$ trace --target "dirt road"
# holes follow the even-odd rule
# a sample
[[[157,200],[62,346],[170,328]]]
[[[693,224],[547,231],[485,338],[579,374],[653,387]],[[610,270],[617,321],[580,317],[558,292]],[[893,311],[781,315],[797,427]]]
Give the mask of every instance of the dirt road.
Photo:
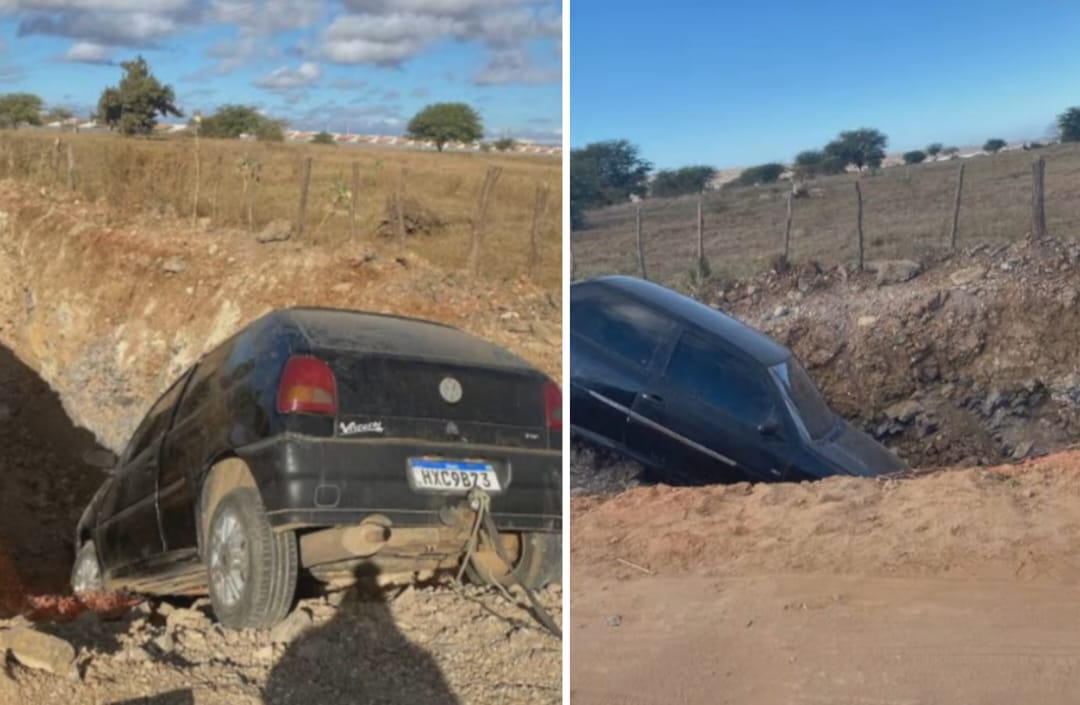
[[[702,489],[638,488],[607,498],[572,499],[571,690],[575,705],[678,703],[842,703],[906,705],[955,704],[1076,703],[1080,695],[1080,453],[1057,454],[1022,466],[945,471],[914,479],[884,482],[846,477],[800,485],[710,487]]]

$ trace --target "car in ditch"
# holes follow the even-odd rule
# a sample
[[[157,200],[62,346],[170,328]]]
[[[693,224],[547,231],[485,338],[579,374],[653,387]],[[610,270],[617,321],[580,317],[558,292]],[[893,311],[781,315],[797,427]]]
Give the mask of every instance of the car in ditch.
[[[268,313],[211,351],[178,378],[151,407],[77,525],[72,587],[77,594],[102,590],[157,594],[209,594],[215,617],[228,628],[268,628],[288,614],[302,570],[325,582],[342,584],[377,575],[381,582],[414,581],[466,567],[472,579],[536,588],[561,579],[561,390],[550,378],[507,350],[450,326],[402,317],[331,309],[297,308]],[[495,526],[476,542],[473,527]]]
[[[668,483],[693,484],[745,481],[805,481],[833,475],[871,476],[901,472],[906,468],[898,457],[831,411],[809,376],[791,351],[762,333],[710,307],[657,284],[631,277],[609,276],[573,283],[570,290],[570,434],[615,450],[643,464],[653,476]]]

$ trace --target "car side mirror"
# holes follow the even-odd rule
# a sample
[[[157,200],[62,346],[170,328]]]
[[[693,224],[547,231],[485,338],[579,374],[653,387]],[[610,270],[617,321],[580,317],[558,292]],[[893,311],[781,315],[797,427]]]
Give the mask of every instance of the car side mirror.
[[[99,448],[86,451],[83,455],[83,461],[87,464],[93,467],[108,471],[114,470],[118,462],[118,456],[114,453],[106,449]]]
[[[781,429],[779,421],[774,417],[770,417],[758,425],[757,429],[760,435],[767,437],[774,437],[779,435]]]

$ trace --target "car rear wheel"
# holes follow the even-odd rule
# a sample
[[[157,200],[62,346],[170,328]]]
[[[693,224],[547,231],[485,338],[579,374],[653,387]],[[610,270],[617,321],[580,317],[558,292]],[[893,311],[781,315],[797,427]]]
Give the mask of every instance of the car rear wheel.
[[[70,582],[74,594],[79,595],[104,591],[104,583],[99,559],[93,541],[87,541],[78,550],[73,566]]]
[[[297,582],[298,564],[297,540],[293,531],[275,532],[268,522],[257,489],[243,487],[230,491],[216,506],[209,526],[206,557],[210,598],[215,615],[224,626],[235,629],[269,629],[282,620],[291,608]]]
[[[466,575],[473,584],[488,584],[492,580],[504,586],[510,586],[519,583],[530,589],[539,589],[549,584],[561,581],[561,535],[545,533],[507,533],[500,534],[505,554],[511,559],[512,566],[507,566],[486,538],[466,568]]]

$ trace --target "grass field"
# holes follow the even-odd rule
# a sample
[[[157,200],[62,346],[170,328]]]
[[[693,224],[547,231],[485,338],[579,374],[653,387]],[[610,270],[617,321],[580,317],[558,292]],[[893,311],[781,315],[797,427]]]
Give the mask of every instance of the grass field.
[[[1032,161],[1039,156],[1046,157],[1046,212],[1049,234],[1059,237],[1080,236],[1080,145],[1058,145],[1030,152],[1018,151],[967,158],[958,240],[959,246],[1015,240],[1031,230]],[[947,249],[959,160],[887,168],[874,175],[862,174],[866,259],[915,258]],[[789,183],[708,193],[705,198],[705,253],[715,275],[740,278],[766,268],[772,258],[782,251]],[[793,262],[815,260],[826,266],[855,261],[856,203],[853,174],[818,178],[808,183],[817,193],[816,197],[795,199],[791,255]],[[674,286],[685,284],[696,259],[696,196],[668,199],[649,199],[642,203],[644,251],[650,279]],[[587,212],[587,228],[572,234],[576,276],[580,278],[609,273],[638,273],[634,237],[634,205],[629,203]]]
[[[435,264],[455,269],[466,265],[478,197],[488,167],[499,166],[503,171],[491,198],[481,274],[491,278],[514,277],[527,272],[535,198],[538,185],[548,188],[548,205],[541,232],[543,257],[538,279],[543,286],[558,286],[561,278],[561,162],[557,158],[494,154],[429,153],[386,148],[263,143],[204,139],[199,143],[198,218],[208,219],[211,226],[258,230],[275,219],[296,220],[305,156],[314,158],[305,222],[305,239],[325,245],[359,248],[349,235],[348,194],[352,181],[352,162],[359,162],[360,181],[356,239],[366,243],[379,236],[380,226],[390,216],[385,232],[394,233],[394,199],[404,176],[404,204],[415,204],[443,224],[430,234],[410,236],[410,245]],[[105,201],[119,220],[148,211],[191,218],[195,204],[196,164],[193,138],[131,139],[109,134],[66,134],[24,131],[0,131],[0,178],[15,178],[57,191],[68,188],[66,148],[56,149],[57,136],[73,146],[76,191],[85,198]],[[245,196],[242,159],[257,161],[259,178]],[[248,221],[249,197],[253,223]]]

